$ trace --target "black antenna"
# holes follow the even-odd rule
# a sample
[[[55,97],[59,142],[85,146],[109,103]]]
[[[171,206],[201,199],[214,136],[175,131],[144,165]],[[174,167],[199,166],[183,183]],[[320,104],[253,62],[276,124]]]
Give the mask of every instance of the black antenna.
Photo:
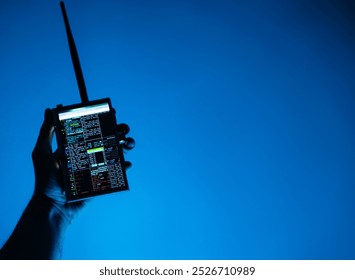
[[[63,1],[60,1],[60,4],[64,20],[67,35],[69,47],[76,77],[79,89],[81,99],[82,103],[88,102],[89,101],[87,93],[83,75],[80,63],[79,58],[74,40],[71,30]]]

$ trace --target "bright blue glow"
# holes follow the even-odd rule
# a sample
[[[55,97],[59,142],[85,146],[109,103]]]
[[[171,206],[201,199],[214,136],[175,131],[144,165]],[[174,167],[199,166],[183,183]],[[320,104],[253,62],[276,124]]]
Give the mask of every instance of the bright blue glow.
[[[355,259],[355,187],[355,78],[355,7],[348,1],[110,1],[101,1],[66,1],[66,7],[78,49],[90,100],[110,97],[117,112],[117,119],[129,124],[137,146],[125,156],[134,164],[128,175],[131,191],[92,199],[66,232],[64,259]],[[69,105],[80,101],[58,1],[2,1],[0,5],[0,84],[1,100],[0,105],[2,161],[0,171],[2,180],[0,202],[0,244],[6,241],[32,193],[34,182],[31,155],[46,108],[60,104]]]

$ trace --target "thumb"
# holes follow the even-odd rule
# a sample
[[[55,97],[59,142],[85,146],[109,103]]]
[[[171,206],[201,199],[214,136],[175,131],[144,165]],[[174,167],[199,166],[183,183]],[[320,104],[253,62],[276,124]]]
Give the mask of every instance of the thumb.
[[[54,126],[52,113],[51,109],[47,109],[46,108],[44,121],[41,127],[39,135],[33,152],[33,156],[39,155],[41,154],[45,154],[47,155],[52,153],[52,141],[54,130]]]

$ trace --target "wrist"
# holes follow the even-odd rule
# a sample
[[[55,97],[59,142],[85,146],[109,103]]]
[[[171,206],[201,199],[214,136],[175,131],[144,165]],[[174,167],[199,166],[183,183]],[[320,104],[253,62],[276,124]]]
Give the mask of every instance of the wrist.
[[[65,207],[65,204],[60,204],[53,199],[40,192],[35,192],[30,201],[29,205],[32,205],[44,214],[44,213],[48,214],[48,217],[50,220],[60,224],[70,224],[72,220],[72,215],[69,210]]]
[[[63,239],[65,231],[70,221],[50,198],[46,197],[43,193],[34,193],[23,213],[15,229],[2,249],[3,252],[1,257],[7,259],[57,259],[61,257]]]

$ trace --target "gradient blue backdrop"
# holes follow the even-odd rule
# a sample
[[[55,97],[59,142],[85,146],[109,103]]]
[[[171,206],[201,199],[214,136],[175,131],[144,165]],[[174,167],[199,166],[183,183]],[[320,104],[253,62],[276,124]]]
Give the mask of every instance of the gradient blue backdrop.
[[[134,164],[128,173],[131,191],[93,199],[71,225],[67,232],[63,255],[64,259],[355,259],[355,109],[355,1],[246,1],[162,1],[92,1],[66,0],[66,7],[79,52],[90,99],[111,97],[119,121],[128,123],[138,145],[125,157]],[[59,1],[0,0],[0,118],[1,122],[0,205],[0,245],[7,240],[32,193],[34,182],[31,155],[46,108],[77,103],[79,96],[68,49]]]

